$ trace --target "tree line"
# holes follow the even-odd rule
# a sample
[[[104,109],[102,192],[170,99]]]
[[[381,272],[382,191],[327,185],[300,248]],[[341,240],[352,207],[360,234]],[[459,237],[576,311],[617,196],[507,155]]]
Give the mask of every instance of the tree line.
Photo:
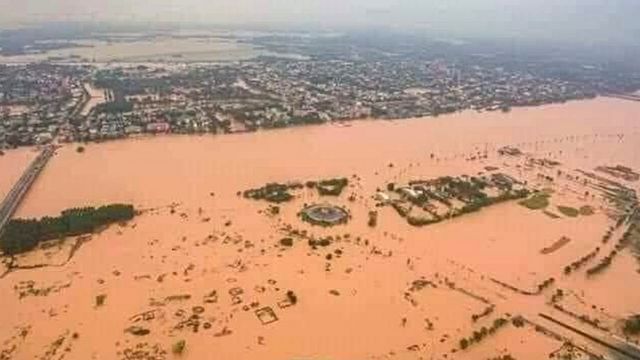
[[[93,232],[98,227],[116,222],[130,220],[135,216],[134,206],[125,204],[112,204],[96,208],[92,207],[76,208],[64,210],[59,217],[44,217],[40,219],[15,219],[8,222],[0,238],[0,249],[6,255],[15,255],[29,251],[37,247],[39,243],[43,241],[84,234]]]

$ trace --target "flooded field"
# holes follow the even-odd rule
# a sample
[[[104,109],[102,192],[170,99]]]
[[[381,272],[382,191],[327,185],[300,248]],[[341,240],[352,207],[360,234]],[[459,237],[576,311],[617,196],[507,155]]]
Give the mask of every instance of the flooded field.
[[[93,87],[91,84],[87,83],[83,85],[90,98],[88,100],[80,112],[80,115],[85,116],[90,113],[92,109],[98,105],[103,103],[107,101],[106,93],[104,89],[100,89]]]
[[[161,36],[152,38],[131,38],[117,39],[113,41],[99,40],[80,40],[73,42],[79,46],[49,51],[43,53],[12,56],[0,56],[0,63],[11,64],[21,64],[47,60],[68,63],[104,63],[115,62],[138,63],[182,63],[236,61],[250,59],[261,55],[280,56],[280,54],[272,53],[249,44],[222,38],[201,36],[192,38],[186,37]],[[292,55],[282,54],[282,56],[294,56]]]
[[[12,270],[0,279],[0,307],[6,309],[0,336],[7,359],[100,359],[296,359],[496,359],[506,356],[535,360],[572,353],[573,359],[590,352],[611,359],[631,359],[539,315],[548,316],[611,343],[621,342],[620,320],[640,311],[640,292],[628,285],[640,281],[640,265],[630,247],[623,247],[607,269],[593,276],[584,273],[615,247],[628,225],[615,226],[619,209],[596,190],[598,182],[609,181],[640,191],[640,183],[595,174],[595,167],[620,165],[640,170],[640,103],[613,99],[598,99],[497,113],[463,113],[436,118],[395,121],[366,121],[232,135],[148,137],[88,145],[82,154],[71,144],[58,150],[18,210],[18,218],[54,215],[67,208],[122,202],[133,204],[141,213],[128,223],[115,225],[80,240],[69,239],[15,258]],[[394,208],[375,198],[395,185],[441,177],[484,176],[501,173],[531,189],[544,191],[546,203],[537,210],[522,205],[515,199],[427,226],[411,226]],[[303,221],[299,212],[312,204],[328,204],[347,213],[348,219],[333,226],[319,226]],[[277,203],[245,197],[242,192],[276,182],[301,184],[291,187],[291,197]],[[0,157],[0,190],[7,188],[30,153],[19,150]],[[349,184],[337,195],[322,195],[320,179],[347,178]],[[596,253],[569,273],[563,269],[592,251]],[[499,154],[506,145],[520,150],[522,155]],[[580,315],[601,319],[595,327],[580,319]],[[610,242],[602,240],[611,227]]]

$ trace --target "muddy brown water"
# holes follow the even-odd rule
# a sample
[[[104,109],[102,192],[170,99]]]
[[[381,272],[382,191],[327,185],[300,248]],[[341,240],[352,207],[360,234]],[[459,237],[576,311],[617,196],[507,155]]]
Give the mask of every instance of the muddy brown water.
[[[571,289],[584,303],[567,298],[567,304],[588,312],[591,304],[604,309],[591,315],[616,320],[640,309],[640,294],[626,284],[639,280],[637,261],[626,251],[599,279],[586,279],[583,273],[562,277],[563,267],[596,247],[611,221],[606,215],[607,203],[582,196],[584,189],[574,182],[558,180],[554,185],[538,182],[536,172],[555,173],[556,169],[527,170],[522,159],[497,157],[496,149],[511,144],[534,156],[558,160],[565,171],[590,170],[601,164],[623,164],[640,170],[640,103],[611,99],[598,99],[543,107],[515,109],[508,114],[466,112],[437,118],[396,121],[356,121],[347,126],[327,125],[224,136],[178,136],[148,137],[88,145],[81,155],[70,144],[58,150],[18,210],[18,217],[36,217],[55,214],[66,208],[117,202],[133,203],[138,209],[151,209],[124,226],[116,225],[92,237],[66,266],[17,271],[0,280],[0,308],[5,309],[0,327],[0,340],[10,340],[22,326],[31,326],[27,336],[6,343],[17,345],[11,359],[41,358],[63,336],[61,348],[67,359],[126,359],[132,349],[159,345],[170,359],[172,344],[183,338],[187,344],[183,359],[445,359],[485,359],[508,353],[519,359],[541,359],[563,344],[531,329],[508,326],[468,349],[451,353],[461,339],[507,313],[537,320],[537,312],[556,313],[546,304],[553,291],[537,296],[520,296],[489,281],[492,277],[528,290],[551,276],[559,279],[555,288]],[[372,195],[389,182],[482,172],[487,165],[529,180],[532,186],[553,187],[552,206],[592,204],[595,215],[555,219],[510,202],[465,217],[424,228],[412,228],[390,208],[380,208],[377,228],[367,227],[368,212],[376,207]],[[351,184],[339,198],[321,198],[311,190],[303,190],[274,217],[265,215],[268,203],[245,200],[235,193],[271,182],[330,178],[339,176],[351,177]],[[296,213],[308,203],[327,201],[349,208],[353,216],[348,224],[330,228],[316,228],[299,220]],[[6,191],[33,155],[29,150],[17,150],[0,157],[0,191]],[[304,239],[296,239],[291,249],[277,246],[287,224],[317,236],[334,236],[331,246],[312,250]],[[32,279],[39,288],[71,282],[70,286],[44,296],[19,297],[14,287]],[[445,285],[444,278],[496,305],[493,313],[474,324],[470,317],[483,311],[488,304]],[[191,314],[193,306],[205,307],[198,332],[174,327]],[[254,311],[269,306],[279,320],[263,326]],[[552,254],[542,255],[540,250],[564,236],[573,240]],[[410,292],[411,282],[424,276],[439,287]],[[283,309],[278,306],[289,289],[297,294],[298,304]],[[151,334],[139,337],[123,332],[131,324],[149,328]],[[133,323],[132,315],[155,309],[156,319]],[[188,293],[192,298],[180,301],[153,301]],[[487,160],[467,161],[472,154],[487,151]],[[216,303],[202,301],[213,290],[217,291]],[[96,307],[95,296],[107,294],[104,305]],[[576,336],[576,341],[597,351],[603,350]],[[238,299],[228,293],[237,286],[244,290]],[[167,205],[178,204],[173,213]]]

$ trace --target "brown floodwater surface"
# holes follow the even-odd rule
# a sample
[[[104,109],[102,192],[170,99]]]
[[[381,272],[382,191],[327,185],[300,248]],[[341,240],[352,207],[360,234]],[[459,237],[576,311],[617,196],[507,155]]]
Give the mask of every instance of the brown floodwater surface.
[[[562,342],[534,331],[532,327],[516,328],[509,325],[464,351],[456,350],[460,340],[508,313],[541,322],[539,311],[574,322],[546,304],[554,290],[535,296],[521,295],[497,285],[492,278],[529,291],[551,276],[558,279],[557,288],[570,289],[587,302],[605,309],[595,315],[619,319],[640,310],[640,293],[623,284],[640,281],[637,262],[627,250],[600,279],[586,279],[584,273],[563,277],[563,267],[594,249],[612,222],[606,215],[607,204],[599,199],[585,198],[579,184],[558,179],[555,184],[544,184],[516,158],[498,157],[496,150],[510,144],[533,156],[558,160],[565,171],[593,170],[596,166],[622,164],[640,170],[640,103],[602,98],[559,105],[515,109],[506,114],[465,112],[442,117],[393,121],[356,121],[347,126],[331,124],[234,135],[145,137],[88,145],[84,153],[76,153],[74,144],[60,147],[18,210],[17,217],[51,216],[66,208],[122,202],[148,210],[126,225],[115,225],[91,237],[65,266],[15,271],[0,280],[0,308],[4,308],[0,339],[16,346],[12,359],[41,358],[61,337],[66,359],[126,359],[136,347],[150,351],[155,344],[168,353],[159,358],[170,358],[173,343],[185,339],[184,359],[443,359],[485,359],[509,353],[518,359],[541,359],[562,346]],[[450,175],[476,175],[489,165],[529,180],[532,186],[555,188],[551,206],[591,204],[594,215],[555,219],[511,202],[423,229],[411,227],[389,207],[379,208],[378,226],[367,226],[368,211],[376,209],[372,196],[388,183]],[[266,215],[268,203],[243,199],[237,192],[275,182],[312,180],[348,176],[351,184],[339,198],[321,198],[312,190],[304,189],[275,216]],[[350,209],[349,224],[321,229],[302,222],[296,214],[307,203],[327,201]],[[0,191],[10,188],[32,153],[19,149],[0,157]],[[291,249],[278,246],[288,224],[315,236],[334,236],[331,246],[314,249],[297,237]],[[32,280],[36,289],[59,285],[45,296],[20,296],[17,289]],[[544,324],[596,352],[603,350],[581,337],[548,323]],[[203,306],[198,331],[179,325],[199,306]],[[254,311],[270,306],[279,320],[263,326]],[[564,236],[572,240],[549,255],[540,252]],[[278,307],[290,289],[299,299],[293,307]],[[123,331],[133,324],[150,330],[149,335],[135,336]],[[436,285],[411,291],[413,281],[423,278]],[[491,314],[473,323],[472,315],[482,313],[491,303],[496,307]],[[135,322],[133,315],[154,309],[154,318]],[[487,151],[486,160],[467,161],[469,155]],[[170,301],[166,297],[188,293],[189,299]],[[28,336],[13,338],[22,327],[29,327]],[[95,297],[105,293],[105,304],[97,307]],[[217,301],[204,301],[216,289]]]
[[[30,163],[37,155],[37,151],[29,148],[22,148],[15,150],[5,150],[4,155],[0,156],[0,198],[4,198],[21,176],[23,171],[27,168]]]

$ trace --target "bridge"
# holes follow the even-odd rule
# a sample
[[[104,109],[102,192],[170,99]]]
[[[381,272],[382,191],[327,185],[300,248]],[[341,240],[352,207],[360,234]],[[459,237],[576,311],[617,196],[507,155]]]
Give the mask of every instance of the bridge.
[[[5,226],[9,221],[44,167],[55,152],[56,148],[54,145],[49,145],[35,158],[26,170],[25,170],[20,178],[7,195],[0,205],[0,235],[1,235]]]
[[[628,94],[612,93],[608,93],[603,95],[604,97],[608,97],[626,100],[632,101],[636,101],[640,102],[640,94]]]

